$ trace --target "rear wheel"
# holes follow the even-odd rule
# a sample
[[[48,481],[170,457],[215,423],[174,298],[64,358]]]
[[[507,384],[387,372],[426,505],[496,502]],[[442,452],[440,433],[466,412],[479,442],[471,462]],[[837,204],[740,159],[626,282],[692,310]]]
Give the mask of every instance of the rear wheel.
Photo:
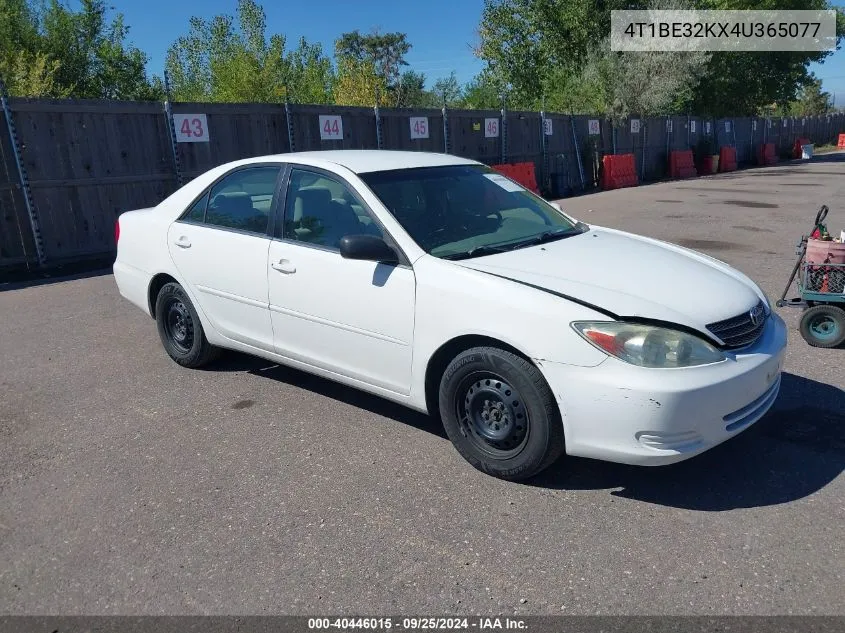
[[[195,368],[203,366],[216,359],[220,353],[220,349],[210,344],[206,338],[198,314],[183,288],[178,283],[167,283],[160,289],[156,302],[156,319],[158,332],[165,350],[173,360],[184,367]]]
[[[828,305],[816,305],[804,311],[801,318],[799,329],[804,340],[812,346],[824,348],[834,348],[845,342],[845,310],[836,306]]]
[[[440,413],[448,436],[462,456],[477,469],[503,479],[524,480],[538,473],[557,461],[564,449],[562,421],[552,393],[538,369],[522,357],[507,351],[492,347],[481,347],[468,350],[457,356],[447,368],[441,380],[439,399]]]

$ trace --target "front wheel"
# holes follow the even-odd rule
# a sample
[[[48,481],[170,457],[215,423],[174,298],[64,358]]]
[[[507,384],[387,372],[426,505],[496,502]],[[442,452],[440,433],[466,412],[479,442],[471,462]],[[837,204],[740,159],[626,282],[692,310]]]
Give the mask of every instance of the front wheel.
[[[563,425],[552,393],[539,370],[527,360],[510,352],[492,347],[479,347],[462,352],[448,366],[441,380],[439,399],[440,414],[447,434],[461,455],[478,470],[503,479],[522,480],[535,475],[555,462],[564,451]]]
[[[845,310],[836,306],[820,304],[809,308],[803,312],[799,327],[800,332],[805,341],[813,346],[823,348],[834,348],[845,342]]]
[[[220,349],[210,344],[206,338],[196,310],[182,287],[176,283],[166,283],[159,292],[155,307],[157,327],[162,343],[168,355],[177,363],[187,368],[197,368],[207,364],[219,357]]]

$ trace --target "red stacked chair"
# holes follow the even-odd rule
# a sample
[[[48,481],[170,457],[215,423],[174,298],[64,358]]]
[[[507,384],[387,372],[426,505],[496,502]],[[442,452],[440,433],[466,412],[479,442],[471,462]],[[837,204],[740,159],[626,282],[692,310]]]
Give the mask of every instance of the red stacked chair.
[[[719,171],[722,172],[727,172],[737,170],[737,164],[736,149],[729,146],[724,146],[720,148]]]
[[[777,164],[778,160],[774,143],[768,143],[758,146],[757,157],[757,163],[760,165],[770,165]]]
[[[539,195],[539,190],[536,178],[535,166],[533,162],[523,162],[523,163],[491,165],[491,168],[513,180],[528,189]]]
[[[638,186],[638,180],[634,154],[615,155],[604,155],[602,163],[602,188],[607,189],[615,189],[634,186]]]
[[[696,177],[698,174],[694,164],[693,152],[689,149],[684,151],[672,151],[670,154],[670,177],[679,179]]]
[[[811,144],[810,139],[798,137],[796,140],[793,147],[793,158],[798,159],[802,158],[802,146]]]

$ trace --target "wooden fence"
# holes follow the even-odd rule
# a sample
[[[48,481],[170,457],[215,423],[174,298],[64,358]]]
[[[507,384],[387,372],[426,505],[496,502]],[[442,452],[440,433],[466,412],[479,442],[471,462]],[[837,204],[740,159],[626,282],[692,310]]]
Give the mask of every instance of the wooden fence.
[[[758,144],[772,141],[784,156],[798,137],[805,137],[817,144],[835,143],[837,135],[845,131],[845,114],[783,119],[743,118],[713,120],[697,117],[636,118],[616,127],[595,117],[533,112],[466,110],[378,109],[312,105],[122,102],[87,100],[10,99],[0,111],[0,275],[17,268],[34,268],[109,256],[114,252],[114,221],[122,211],[155,205],[183,183],[217,165],[244,157],[297,151],[345,148],[374,148],[446,152],[489,163],[534,161],[543,192],[559,198],[596,187],[593,165],[606,153],[634,153],[642,182],[666,177],[669,150],[695,148],[702,136],[711,136],[717,145],[734,145],[740,164],[752,164]],[[185,132],[170,123],[201,114],[205,121],[187,119],[202,131],[200,142],[181,142]]]

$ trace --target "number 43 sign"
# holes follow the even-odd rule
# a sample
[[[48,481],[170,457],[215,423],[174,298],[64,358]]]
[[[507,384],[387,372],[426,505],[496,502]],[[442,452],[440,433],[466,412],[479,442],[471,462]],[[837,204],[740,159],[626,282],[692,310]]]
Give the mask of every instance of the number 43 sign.
[[[177,142],[182,143],[209,142],[209,138],[207,120],[205,114],[173,114],[173,120]]]

